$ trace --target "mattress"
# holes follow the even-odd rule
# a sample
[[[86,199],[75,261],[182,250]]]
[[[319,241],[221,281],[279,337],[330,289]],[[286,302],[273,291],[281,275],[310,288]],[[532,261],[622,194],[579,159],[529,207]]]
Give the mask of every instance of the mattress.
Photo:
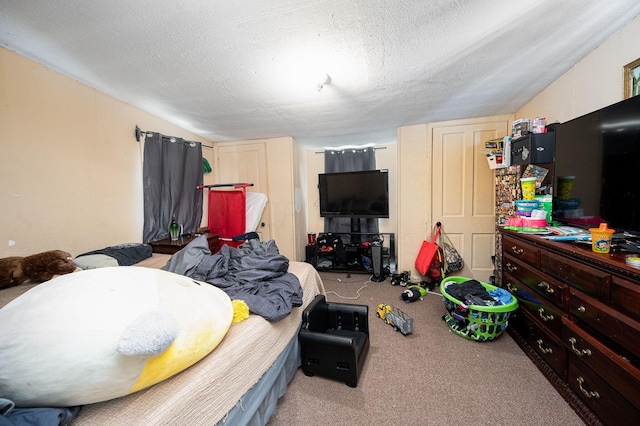
[[[278,397],[282,394],[282,377],[292,378],[291,368],[298,368],[300,362],[297,335],[301,322],[302,311],[317,295],[325,292],[320,277],[311,265],[301,262],[290,262],[289,271],[298,277],[303,289],[303,305],[293,309],[289,316],[275,323],[269,322],[257,315],[252,315],[245,321],[233,323],[224,339],[213,352],[186,370],[152,387],[127,396],[83,407],[71,425],[118,425],[129,424],[162,425],[171,424],[212,425],[225,422],[231,410],[234,424],[248,424],[243,420],[244,408],[257,403],[264,398],[264,392],[256,392],[257,385],[269,370],[275,370],[273,382],[279,385]],[[0,291],[0,307],[30,287],[32,283]],[[162,267],[170,256],[155,254],[136,265],[157,268]],[[289,374],[282,376],[280,370],[289,368]],[[254,413],[247,412],[247,417],[255,419]],[[251,394],[258,402],[247,399]]]
[[[260,222],[264,209],[268,200],[266,194],[248,191],[246,194],[246,231],[247,233],[256,231]]]

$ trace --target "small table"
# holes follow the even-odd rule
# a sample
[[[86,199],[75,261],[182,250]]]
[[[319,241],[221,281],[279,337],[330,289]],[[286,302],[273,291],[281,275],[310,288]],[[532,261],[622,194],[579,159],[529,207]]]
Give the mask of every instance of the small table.
[[[192,241],[202,235],[206,235],[209,247],[212,254],[218,251],[219,245],[219,234],[207,233],[203,234],[192,234],[189,236],[185,236],[181,237],[176,240],[172,240],[169,238],[148,243],[152,248],[152,253],[174,254],[183,248]]]

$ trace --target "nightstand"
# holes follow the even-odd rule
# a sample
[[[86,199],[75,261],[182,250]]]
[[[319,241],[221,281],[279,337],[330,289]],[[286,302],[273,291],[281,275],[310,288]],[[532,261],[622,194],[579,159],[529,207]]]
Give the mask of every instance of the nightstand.
[[[154,253],[170,254],[174,254],[186,246],[192,241],[200,236],[202,234],[191,234],[193,235],[181,237],[173,241],[169,238],[148,243],[150,244]],[[219,234],[209,233],[205,233],[208,242],[209,248],[212,254],[218,251],[219,247]]]

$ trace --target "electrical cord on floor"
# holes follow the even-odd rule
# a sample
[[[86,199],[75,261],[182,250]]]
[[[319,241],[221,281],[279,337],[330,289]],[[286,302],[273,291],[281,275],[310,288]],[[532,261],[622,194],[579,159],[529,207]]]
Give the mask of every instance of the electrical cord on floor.
[[[364,282],[362,286],[356,291],[357,296],[344,296],[334,291],[326,291],[326,294],[332,294],[339,298],[347,300],[358,300],[360,297],[363,290],[369,286],[366,285],[372,282],[373,275],[371,275],[368,280]],[[437,296],[442,297],[441,291],[436,291],[425,288],[426,295],[431,294]],[[344,281],[340,278],[330,279],[323,277],[323,281],[332,281],[340,283]],[[406,289],[407,286],[415,285],[419,285],[422,283],[414,282],[408,282],[406,286],[401,286]],[[347,278],[351,278],[351,274],[347,274]],[[439,285],[433,288],[439,288]]]
[[[334,291],[326,291],[326,294],[332,294],[338,297],[339,298],[347,300],[357,300],[359,299],[361,295],[361,291],[368,287],[367,284],[372,282],[371,278],[373,277],[371,275],[368,280],[364,282],[362,286],[356,291],[357,296],[344,296]],[[341,282],[342,282],[342,278],[338,278],[330,281]],[[327,279],[323,279],[323,281],[328,281]]]

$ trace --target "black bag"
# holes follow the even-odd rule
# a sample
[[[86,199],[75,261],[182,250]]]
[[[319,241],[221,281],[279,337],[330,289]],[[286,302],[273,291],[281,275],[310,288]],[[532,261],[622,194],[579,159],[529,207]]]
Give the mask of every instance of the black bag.
[[[449,238],[446,234],[442,228],[441,233],[441,240],[440,244],[443,252],[445,265],[444,268],[445,274],[448,275],[453,272],[456,272],[462,270],[464,266],[464,261],[462,257],[455,248]]]

